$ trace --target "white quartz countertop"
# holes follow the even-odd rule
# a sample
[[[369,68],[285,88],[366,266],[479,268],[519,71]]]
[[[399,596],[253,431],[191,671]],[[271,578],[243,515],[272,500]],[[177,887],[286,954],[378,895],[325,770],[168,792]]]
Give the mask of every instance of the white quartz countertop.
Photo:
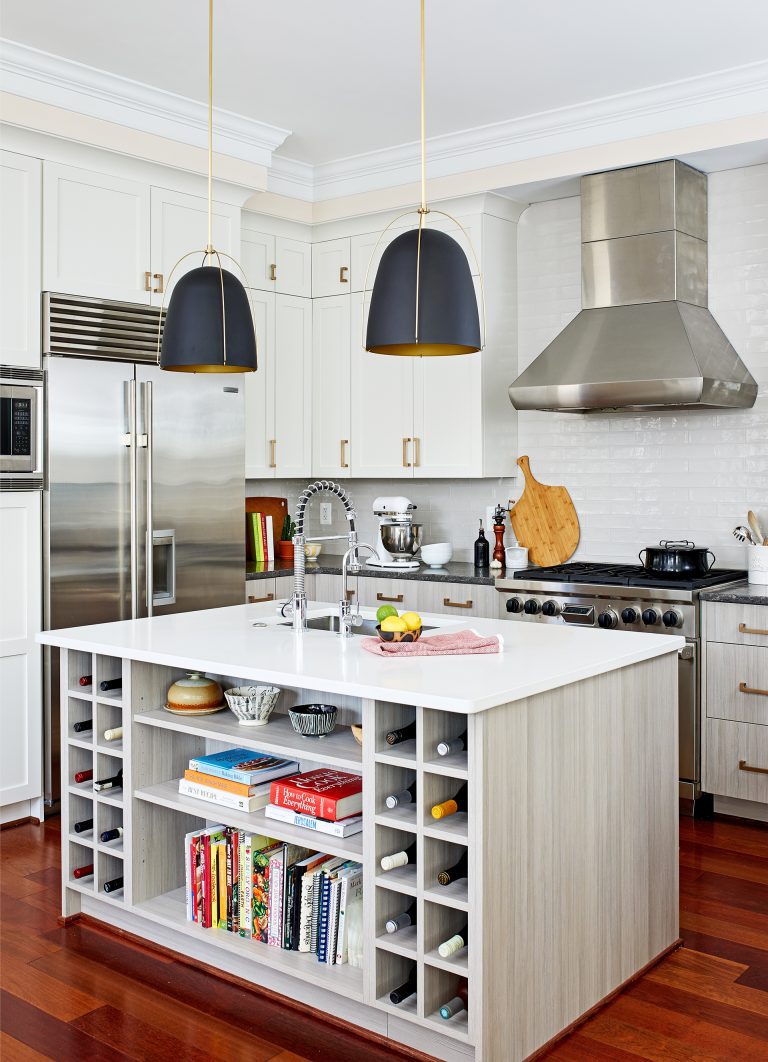
[[[682,637],[597,629],[583,629],[562,625],[473,618],[467,622],[423,614],[424,623],[439,627],[442,632],[470,628],[482,633],[501,633],[505,648],[501,654],[442,657],[381,658],[363,650],[360,635],[345,640],[332,633],[308,630],[298,637],[280,621],[273,604],[251,604],[43,632],[37,639],[44,644],[126,658],[248,680],[456,711],[474,713],[678,650],[686,643]],[[335,606],[311,603],[310,616],[335,612]],[[373,617],[376,610],[362,609],[363,616]]]

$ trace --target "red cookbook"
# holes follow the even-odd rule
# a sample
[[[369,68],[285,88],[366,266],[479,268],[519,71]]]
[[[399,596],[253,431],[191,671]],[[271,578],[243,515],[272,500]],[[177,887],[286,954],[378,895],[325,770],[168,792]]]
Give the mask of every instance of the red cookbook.
[[[360,776],[328,768],[324,768],[274,781],[270,790],[270,800],[272,804],[292,809],[300,813],[331,821],[335,821],[360,813],[362,809],[362,780]]]

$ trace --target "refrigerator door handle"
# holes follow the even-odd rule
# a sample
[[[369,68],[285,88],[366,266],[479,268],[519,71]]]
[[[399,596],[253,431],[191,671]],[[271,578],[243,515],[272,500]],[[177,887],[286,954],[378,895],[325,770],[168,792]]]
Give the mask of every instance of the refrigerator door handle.
[[[176,529],[154,531],[152,537],[153,554],[149,560],[153,571],[153,594],[152,605],[159,607],[174,604],[176,597]]]
[[[145,501],[146,519],[145,559],[146,597],[147,616],[151,617],[153,613],[154,596],[153,573],[153,546],[154,542],[153,529],[153,438],[152,434],[153,420],[153,398],[152,383],[148,380],[144,385],[144,423],[145,433],[140,439],[139,444],[146,448],[146,497]]]
[[[137,381],[133,379],[127,383],[127,431],[123,436],[123,442],[130,451],[129,456],[130,535],[130,574],[131,596],[131,617],[135,620],[138,616],[138,526],[137,472]]]

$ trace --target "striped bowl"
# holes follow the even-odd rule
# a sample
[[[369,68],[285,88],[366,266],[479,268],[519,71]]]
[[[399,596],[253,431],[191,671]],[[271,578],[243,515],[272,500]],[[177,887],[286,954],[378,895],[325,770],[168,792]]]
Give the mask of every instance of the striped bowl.
[[[289,712],[289,716],[294,729],[299,735],[307,737],[322,737],[334,731],[338,710],[336,706],[325,704],[304,704],[294,706]]]
[[[420,639],[422,631],[421,627],[412,630],[404,631],[383,631],[380,625],[376,625],[377,635],[381,641],[396,642],[414,642]]]

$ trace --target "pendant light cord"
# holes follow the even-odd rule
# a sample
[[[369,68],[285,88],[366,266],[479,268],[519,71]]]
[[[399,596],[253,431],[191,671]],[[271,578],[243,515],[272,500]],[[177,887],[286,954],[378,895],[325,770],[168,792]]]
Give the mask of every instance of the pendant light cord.
[[[426,122],[425,99],[425,0],[420,0],[420,97],[421,119],[421,200],[420,213],[425,214],[427,210],[426,193]]]
[[[213,249],[212,240],[212,177],[213,155],[213,139],[212,135],[213,115],[213,0],[209,0],[209,24],[208,75],[208,230],[207,251],[211,253]]]

